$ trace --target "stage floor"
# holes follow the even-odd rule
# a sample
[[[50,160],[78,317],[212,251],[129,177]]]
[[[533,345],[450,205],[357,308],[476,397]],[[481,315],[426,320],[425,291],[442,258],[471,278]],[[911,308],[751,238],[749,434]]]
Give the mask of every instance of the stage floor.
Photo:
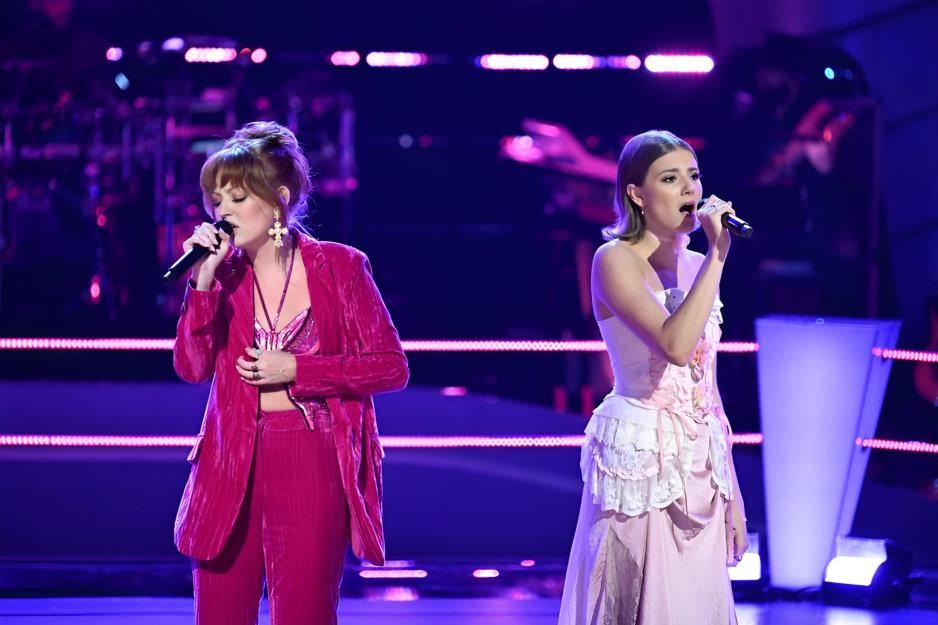
[[[544,625],[556,623],[559,599],[510,600],[506,599],[426,599],[399,602],[356,599],[343,599],[340,608],[340,622],[344,625],[361,625],[374,623],[412,625]],[[191,598],[106,597],[93,598],[0,599],[0,621],[6,625],[113,625],[130,622],[136,625],[181,625],[193,622]],[[740,625],[930,625],[938,622],[938,611],[908,608],[880,612],[810,603],[776,603],[738,604],[737,612]],[[266,602],[263,603],[260,624],[269,624]]]

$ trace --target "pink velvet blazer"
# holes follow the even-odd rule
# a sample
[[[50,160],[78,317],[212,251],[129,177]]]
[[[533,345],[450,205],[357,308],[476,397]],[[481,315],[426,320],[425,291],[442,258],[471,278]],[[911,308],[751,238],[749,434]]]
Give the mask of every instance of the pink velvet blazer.
[[[306,272],[312,309],[320,335],[320,352],[297,355],[297,376],[290,390],[294,397],[324,397],[331,413],[339,464],[350,514],[350,535],[354,554],[379,566],[384,563],[384,537],[382,521],[382,459],[372,395],[405,388],[410,371],[396,330],[374,282],[367,256],[353,248],[296,234]],[[212,290],[202,292],[187,287],[178,324],[173,363],[178,376],[191,384],[213,379],[199,437],[188,458],[192,466],[175,521],[175,543],[181,553],[206,561],[219,554],[231,532],[245,494],[254,451],[259,400],[257,387],[242,382],[236,371],[236,361],[253,342],[253,271],[241,253],[231,253],[218,269]]]

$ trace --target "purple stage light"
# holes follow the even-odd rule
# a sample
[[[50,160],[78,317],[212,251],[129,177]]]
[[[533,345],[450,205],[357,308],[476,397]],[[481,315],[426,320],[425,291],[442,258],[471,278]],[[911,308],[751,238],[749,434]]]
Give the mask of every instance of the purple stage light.
[[[350,67],[357,66],[361,59],[360,55],[357,51],[351,50],[353,51],[336,51],[331,54],[330,59],[330,63],[335,66],[345,66]]]
[[[106,60],[111,62],[115,62],[120,61],[123,56],[123,52],[122,48],[118,47],[111,47],[106,50]]]
[[[234,61],[238,55],[238,50],[228,47],[190,47],[185,53],[184,57],[187,62],[194,63],[221,63]]]
[[[185,43],[183,39],[179,37],[172,37],[165,40],[162,44],[162,50],[167,52],[178,51],[182,50],[185,46]]]
[[[402,602],[419,600],[420,596],[414,588],[401,586],[393,586],[379,589],[370,589],[366,594],[368,600],[377,601],[385,601]]]
[[[706,55],[666,54],[654,54],[646,57],[644,63],[647,70],[654,73],[708,73],[714,69],[714,62],[712,58]]]
[[[542,71],[548,68],[550,64],[548,57],[544,55],[534,54],[489,54],[478,57],[475,64],[485,70],[504,71],[508,70],[529,71]]]
[[[359,572],[359,576],[365,579],[421,579],[427,577],[427,571],[419,569],[393,569],[389,570],[377,569],[367,569]]]
[[[372,67],[394,67],[399,68],[423,66],[428,63],[428,55],[416,52],[369,52],[366,57],[366,63]]]
[[[363,568],[384,569],[403,569],[412,568],[416,565],[414,560],[387,560],[383,565],[379,566],[374,565],[368,562],[363,562],[362,564]]]
[[[603,59],[599,57],[585,54],[557,54],[552,58],[552,63],[555,68],[561,70],[591,70],[603,67]]]
[[[619,69],[638,70],[642,65],[642,60],[637,55],[626,55],[624,56],[614,55],[606,57],[605,62],[606,66],[613,69]]]

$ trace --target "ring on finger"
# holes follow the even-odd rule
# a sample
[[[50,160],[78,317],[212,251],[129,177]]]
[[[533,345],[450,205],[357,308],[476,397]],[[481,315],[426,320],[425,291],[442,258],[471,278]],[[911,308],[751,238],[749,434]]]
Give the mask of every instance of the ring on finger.
[[[260,378],[259,372],[255,370],[252,374],[252,379],[256,381],[257,380]]]
[[[256,364],[252,366],[252,371],[254,372],[258,372],[259,370]]]

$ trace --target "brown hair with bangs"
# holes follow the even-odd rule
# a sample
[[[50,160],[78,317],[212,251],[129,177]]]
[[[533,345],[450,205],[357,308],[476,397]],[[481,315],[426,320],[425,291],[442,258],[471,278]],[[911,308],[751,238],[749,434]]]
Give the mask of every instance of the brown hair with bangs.
[[[229,184],[253,193],[272,206],[280,208],[289,226],[304,230],[301,224],[308,210],[308,199],[311,189],[308,162],[302,151],[294,134],[287,128],[274,122],[258,121],[249,123],[239,129],[227,140],[222,148],[207,159],[201,170],[200,181],[206,211],[212,215],[211,196],[217,188],[222,188]],[[281,186],[286,187],[290,193],[289,205],[284,203],[278,191]]]

